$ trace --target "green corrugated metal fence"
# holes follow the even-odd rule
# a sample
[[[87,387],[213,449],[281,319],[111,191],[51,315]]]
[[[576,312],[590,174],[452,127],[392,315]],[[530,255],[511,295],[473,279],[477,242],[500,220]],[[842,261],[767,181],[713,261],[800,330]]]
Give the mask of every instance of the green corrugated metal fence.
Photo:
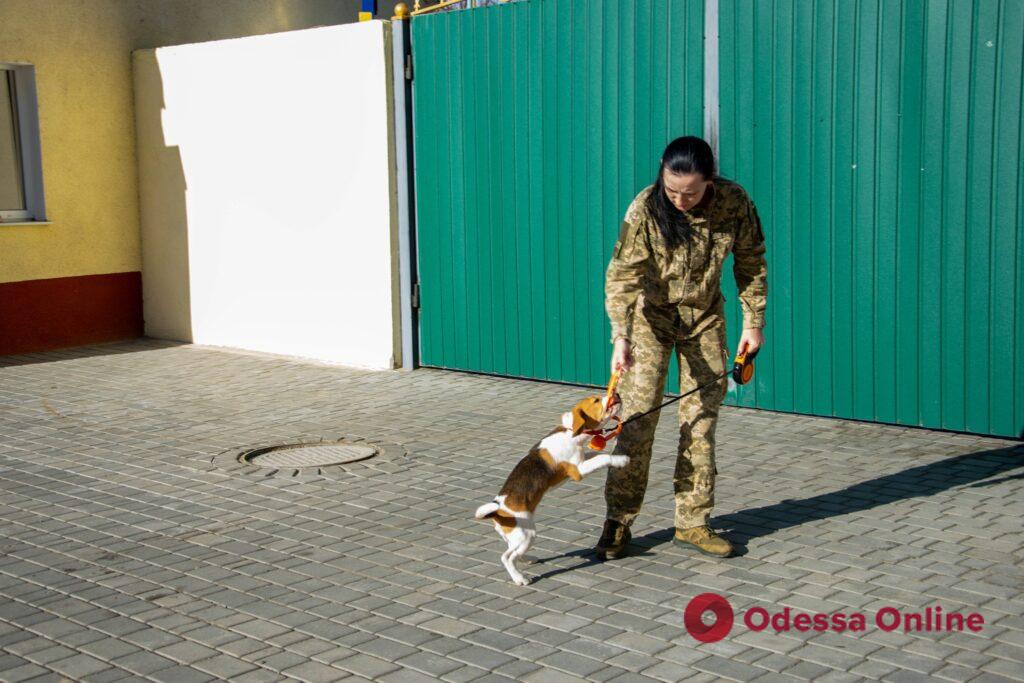
[[[1024,218],[1022,214],[1021,87],[1024,4],[1017,0],[977,2],[870,2],[720,0],[720,99],[721,163],[753,195],[769,236],[769,338],[755,405],[778,410],[1014,436],[1024,427]]]
[[[779,410],[1016,436],[1024,425],[1024,244],[1021,95],[1023,4],[1017,0],[987,2],[719,0],[720,171],[749,189],[765,225],[769,252],[769,318],[755,382],[727,401]],[[505,6],[413,19],[414,107],[422,365],[603,385],[611,346],[603,306],[603,274],[624,210],[635,193],[653,179],[659,152],[672,137],[703,132],[703,1],[598,2],[534,0]],[[722,283],[729,305],[730,345],[735,347],[740,317],[729,263]]]
[[[414,108],[422,364],[502,374],[595,384],[607,383],[610,333],[603,306],[603,274],[624,212],[635,193],[653,179],[662,147],[682,131],[701,133],[703,117],[702,4],[674,2],[555,2],[548,0],[414,18],[413,22]]]

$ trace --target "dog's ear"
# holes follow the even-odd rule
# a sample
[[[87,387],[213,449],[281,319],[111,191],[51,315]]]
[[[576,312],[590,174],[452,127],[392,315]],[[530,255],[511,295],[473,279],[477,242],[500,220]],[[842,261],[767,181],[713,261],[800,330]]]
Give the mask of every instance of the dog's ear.
[[[577,407],[572,410],[572,430],[573,436],[579,436],[586,424],[586,419],[579,407]]]

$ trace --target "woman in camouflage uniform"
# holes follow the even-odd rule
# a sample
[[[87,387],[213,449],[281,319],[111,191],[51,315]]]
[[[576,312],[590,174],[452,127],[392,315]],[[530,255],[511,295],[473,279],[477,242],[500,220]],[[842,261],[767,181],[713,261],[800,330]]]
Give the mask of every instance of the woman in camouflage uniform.
[[[725,373],[729,360],[725,329],[724,298],[719,287],[724,259],[732,251],[744,326],[738,351],[756,352],[763,343],[767,286],[764,236],[755,206],[741,185],[716,175],[712,149],[702,138],[684,136],[670,143],[664,153],[656,182],[639,193],[628,208],[606,275],[606,307],[611,323],[614,348],[611,366],[624,372],[620,386],[624,419],[660,405],[671,355],[676,352],[682,393]],[[732,554],[732,545],[707,526],[714,499],[715,464],[714,441],[718,412],[727,390],[726,378],[679,401],[679,439],[674,478],[676,543],[722,558]],[[601,560],[624,555],[630,539],[629,527],[640,511],[647,483],[654,434],[660,412],[655,412],[624,426],[613,453],[631,456],[625,468],[608,468],[605,490],[607,517],[596,551]]]

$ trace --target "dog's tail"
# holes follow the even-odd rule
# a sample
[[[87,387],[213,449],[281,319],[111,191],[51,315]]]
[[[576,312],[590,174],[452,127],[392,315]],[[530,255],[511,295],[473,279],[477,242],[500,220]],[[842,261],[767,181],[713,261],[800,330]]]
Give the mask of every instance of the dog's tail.
[[[475,519],[482,519],[491,517],[498,511],[500,506],[497,502],[492,501],[484,504],[477,508],[475,515]]]

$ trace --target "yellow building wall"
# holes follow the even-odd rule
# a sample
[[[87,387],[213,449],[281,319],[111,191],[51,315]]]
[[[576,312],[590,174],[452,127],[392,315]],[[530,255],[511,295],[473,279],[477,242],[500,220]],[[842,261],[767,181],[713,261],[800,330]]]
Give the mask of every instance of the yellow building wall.
[[[73,276],[141,271],[141,253],[131,65],[131,52],[136,49],[252,35],[357,21],[359,1],[353,0],[0,0],[0,61],[34,64],[38,97],[43,179],[47,225],[0,225],[0,283]]]
[[[38,98],[43,180],[49,225],[15,226],[0,224],[0,282],[140,270],[140,245],[134,147],[130,51],[131,7],[118,2],[38,2],[31,0],[0,0],[0,61],[34,64]]]

